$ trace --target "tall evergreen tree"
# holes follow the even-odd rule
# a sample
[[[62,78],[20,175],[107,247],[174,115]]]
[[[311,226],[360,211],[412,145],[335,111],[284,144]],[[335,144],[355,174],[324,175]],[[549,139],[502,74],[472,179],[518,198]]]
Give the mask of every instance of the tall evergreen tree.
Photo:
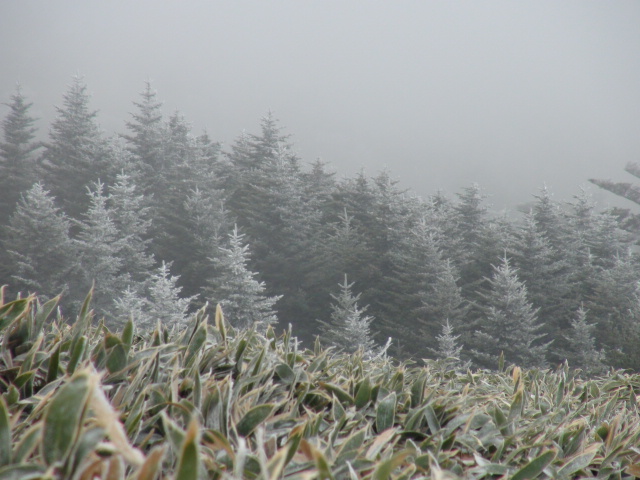
[[[227,319],[235,326],[241,328],[256,326],[261,329],[277,321],[273,308],[279,297],[265,297],[265,284],[255,279],[256,274],[250,271],[247,266],[249,256],[248,245],[243,244],[244,235],[239,233],[236,226],[229,236],[229,248],[220,247],[218,257],[212,259],[219,275],[211,280],[204,290],[204,297],[213,305],[220,303]]]
[[[512,250],[512,256],[520,280],[526,284],[528,297],[534,307],[538,309],[538,319],[543,326],[541,332],[555,339],[553,351],[563,351],[566,347],[566,335],[575,310],[575,302],[570,299],[571,282],[570,275],[571,264],[567,258],[557,256],[547,236],[536,220],[535,215],[532,210],[524,219],[523,223],[517,231]]]
[[[0,225],[6,224],[18,201],[21,193],[28,191],[39,176],[38,167],[34,153],[40,147],[39,143],[34,141],[36,130],[34,125],[35,119],[29,113],[32,103],[27,102],[18,86],[9,103],[6,103],[10,110],[8,114],[1,123],[3,139],[0,143]]]
[[[178,278],[170,275],[170,266],[163,261],[152,276],[149,289],[148,310],[147,317],[155,324],[158,320],[164,325],[168,327],[176,326],[178,328],[184,328],[187,321],[187,315],[190,303],[194,300],[194,297],[180,298],[181,288],[177,286],[177,282]]]
[[[11,279],[5,277],[0,283],[9,283],[15,291],[34,292],[46,298],[51,298],[59,293],[67,293],[70,279],[74,276],[78,266],[76,250],[70,236],[71,221],[55,204],[54,199],[41,183],[35,183],[21,198],[14,213],[10,219],[3,247],[9,254]]]
[[[107,197],[104,192],[104,184],[97,182],[94,186],[94,190],[89,190],[88,194],[90,201],[89,209],[84,216],[76,242],[79,251],[82,268],[82,284],[76,288],[80,292],[87,291],[95,281],[94,307],[102,314],[107,313],[115,298],[123,279],[121,274],[123,263],[121,253],[127,239],[120,237],[110,211],[107,206]]]
[[[205,260],[218,257],[221,247],[226,247],[228,238],[226,232],[231,231],[232,223],[224,206],[223,192],[214,189],[202,190],[196,187],[186,198],[184,202],[185,220],[188,227],[180,239],[185,267],[181,271],[181,280],[185,293],[192,295],[200,293],[203,285],[211,281],[215,281],[219,274],[215,263]]]
[[[450,325],[448,319],[442,326],[442,333],[436,337],[437,345],[437,349],[430,349],[431,353],[438,359],[441,366],[446,370],[450,370],[454,369],[459,370],[470,367],[470,362],[464,362],[461,360],[463,347],[458,341],[461,335],[454,335],[454,327]]]
[[[589,284],[594,286],[591,294],[585,303],[597,325],[597,346],[606,350],[608,363],[615,368],[630,368],[636,370],[640,369],[640,353],[637,346],[640,341],[640,278],[640,270],[637,257],[630,252],[619,255],[611,268],[600,269]]]
[[[153,257],[148,251],[149,240],[148,235],[151,224],[149,209],[142,194],[138,194],[136,185],[131,181],[131,176],[125,173],[121,173],[117,176],[115,184],[109,188],[108,203],[108,210],[121,243],[118,255],[122,261],[122,265],[119,274],[129,277],[132,282],[144,284],[154,263]]]
[[[51,186],[53,194],[70,216],[77,219],[86,211],[88,204],[86,189],[91,183],[99,179],[107,182],[111,180],[111,156],[96,120],[97,112],[89,110],[89,96],[86,85],[81,77],[75,76],[67,92],[63,97],[63,107],[56,107],[57,115],[51,125],[49,142],[45,143],[45,149],[43,153],[43,163],[46,173],[47,183]]]
[[[153,90],[150,82],[146,80],[144,89],[140,95],[140,101],[134,103],[137,111],[131,114],[132,120],[125,124],[131,133],[124,136],[131,152],[141,173],[142,182],[140,187],[143,194],[150,195],[154,193],[154,189],[159,173],[165,169],[164,150],[164,128],[162,110],[162,104],[157,98],[157,92]]]
[[[499,265],[494,267],[493,276],[488,280],[489,291],[483,294],[487,304],[482,309],[483,314],[477,323],[478,328],[475,332],[474,337],[476,347],[474,354],[478,363],[483,366],[493,368],[497,366],[500,353],[503,352],[506,360],[523,367],[544,367],[547,363],[546,356],[549,343],[542,341],[544,336],[539,333],[541,327],[537,319],[537,310],[528,302],[526,286],[518,279],[516,271],[512,267],[505,256]]]
[[[373,318],[365,314],[367,307],[361,308],[358,305],[360,294],[354,296],[351,289],[354,283],[349,284],[345,275],[344,282],[340,284],[340,294],[331,296],[335,302],[331,306],[331,318],[329,322],[321,322],[321,338],[330,345],[336,346],[342,352],[353,353],[361,349],[368,356],[375,356],[375,344],[370,328]]]
[[[567,354],[567,359],[570,366],[582,369],[586,375],[595,375],[604,373],[605,368],[605,355],[604,350],[598,350],[595,345],[594,332],[596,325],[588,323],[586,318],[587,312],[583,307],[580,307],[571,323],[571,330],[568,335],[567,340],[569,347]]]

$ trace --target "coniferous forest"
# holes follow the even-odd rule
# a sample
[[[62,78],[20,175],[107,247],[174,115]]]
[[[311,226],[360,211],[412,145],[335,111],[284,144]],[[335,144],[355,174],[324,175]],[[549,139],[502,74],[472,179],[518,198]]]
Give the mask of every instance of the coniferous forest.
[[[511,216],[491,212],[482,189],[473,184],[450,197],[436,191],[427,198],[416,196],[393,180],[390,172],[342,177],[322,162],[299,158],[289,135],[271,112],[261,118],[259,131],[240,134],[232,144],[224,147],[206,133],[196,133],[180,113],[167,114],[152,85],[145,83],[119,133],[102,132],[83,78],[74,77],[46,133],[36,129],[30,101],[18,90],[6,102],[9,108],[0,134],[0,284],[7,284],[6,297],[36,293],[43,301],[61,294],[61,310],[72,317],[93,285],[93,309],[111,330],[122,329],[131,316],[139,329],[154,329],[158,323],[179,330],[195,310],[220,304],[229,323],[237,328],[252,327],[263,331],[271,324],[278,332],[289,328],[307,346],[319,336],[321,344],[350,353],[360,349],[370,357],[387,354],[400,359],[449,358],[454,365],[497,369],[500,359],[524,367],[551,367],[565,362],[592,375],[611,367],[640,370],[640,269],[634,216],[622,210],[602,211],[592,200],[587,189],[577,187],[574,198],[560,202],[543,186],[533,194],[530,209]],[[612,183],[593,181],[619,195],[629,192]]]

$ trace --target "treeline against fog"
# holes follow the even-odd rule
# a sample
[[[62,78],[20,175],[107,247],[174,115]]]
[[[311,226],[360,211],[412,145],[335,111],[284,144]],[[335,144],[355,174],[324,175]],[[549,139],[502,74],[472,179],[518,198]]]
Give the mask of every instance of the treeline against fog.
[[[501,352],[509,363],[543,367],[563,362],[595,374],[609,366],[640,369],[640,268],[633,235],[621,227],[619,216],[598,210],[584,189],[567,203],[558,203],[544,187],[532,194],[531,208],[516,218],[490,214],[480,187],[472,185],[451,198],[437,192],[425,199],[403,190],[387,173],[339,178],[320,161],[307,162],[297,157],[289,137],[271,113],[262,118],[259,132],[242,134],[225,149],[206,134],[196,134],[179,112],[167,116],[148,82],[134,104],[121,134],[108,135],[100,129],[82,78],[74,78],[44,139],[36,132],[29,102],[19,90],[8,100],[0,152],[0,283],[8,285],[6,296],[35,293],[44,298],[62,294],[63,309],[73,312],[94,284],[94,306],[109,328],[116,329],[132,315],[139,326],[181,326],[189,312],[205,304],[221,304],[228,322],[240,327],[293,326],[293,333],[309,344],[319,334],[322,342],[346,350],[382,351],[390,336],[387,353],[404,358],[457,357],[456,364],[496,368]]]

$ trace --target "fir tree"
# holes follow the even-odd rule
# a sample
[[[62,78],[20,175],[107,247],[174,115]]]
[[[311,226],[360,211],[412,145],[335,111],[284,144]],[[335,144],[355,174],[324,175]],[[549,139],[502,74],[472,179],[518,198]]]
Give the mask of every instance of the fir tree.
[[[150,241],[148,234],[151,224],[149,209],[145,204],[144,196],[137,193],[136,185],[132,181],[130,175],[122,173],[117,176],[115,184],[109,188],[108,204],[109,204],[108,212],[119,237],[122,245],[117,253],[122,262],[119,274],[128,276],[131,282],[144,283],[148,277],[154,263],[154,259],[148,252],[148,245]]]
[[[185,219],[188,226],[181,238],[181,247],[185,266],[182,270],[181,280],[185,291],[190,294],[197,294],[201,289],[202,285],[210,281],[215,281],[219,274],[214,263],[202,260],[219,256],[220,248],[227,245],[227,233],[231,228],[231,223],[224,205],[223,192],[211,189],[203,190],[196,188],[186,198],[184,202]]]
[[[483,295],[486,304],[482,307],[483,314],[477,324],[479,328],[475,331],[474,340],[476,347],[474,355],[481,365],[491,368],[496,366],[501,352],[503,352],[506,360],[523,367],[546,367],[546,356],[549,343],[542,343],[543,335],[538,333],[541,328],[537,320],[537,311],[529,302],[527,298],[527,290],[524,284],[519,281],[516,271],[511,267],[508,260],[505,256],[499,265],[494,267],[494,274],[488,281],[489,291]]]
[[[147,317],[151,321],[153,326],[159,320],[162,324],[168,327],[172,327],[183,328],[187,321],[187,315],[190,303],[194,300],[194,297],[180,298],[181,288],[177,286],[178,277],[170,275],[170,266],[163,261],[151,278],[149,290],[148,308]]]
[[[369,328],[374,318],[365,314],[367,307],[359,308],[358,303],[361,294],[354,296],[351,289],[354,283],[349,284],[345,274],[344,283],[340,284],[340,295],[331,295],[335,302],[331,306],[331,318],[329,323],[321,321],[321,338],[329,344],[335,346],[342,352],[353,353],[361,349],[367,356],[373,356],[376,352],[375,343]]]
[[[37,130],[34,126],[35,119],[28,114],[32,104],[27,102],[18,85],[15,93],[11,97],[11,102],[6,104],[10,110],[8,114],[1,124],[3,135],[3,140],[0,144],[0,225],[4,225],[13,211],[21,193],[30,189],[39,176],[38,167],[34,153],[41,145],[33,141]]]
[[[571,330],[567,338],[569,349],[567,357],[570,366],[582,369],[586,375],[596,375],[604,372],[605,368],[604,362],[605,358],[604,351],[596,348],[594,337],[595,324],[589,324],[586,319],[587,311],[581,306],[578,310],[575,317],[571,322]]]
[[[111,157],[108,147],[96,122],[97,112],[89,110],[89,97],[86,84],[76,75],[63,99],[63,107],[57,107],[57,116],[51,125],[49,142],[45,143],[45,149],[43,153],[43,165],[46,171],[46,177],[54,195],[60,202],[66,212],[72,217],[78,219],[88,206],[88,199],[85,193],[87,187],[100,177],[103,181],[111,181]]]
[[[111,305],[123,279],[120,273],[122,271],[123,261],[121,255],[126,240],[120,237],[110,211],[107,206],[107,197],[104,193],[104,184],[99,182],[93,185],[95,189],[87,191],[91,202],[82,222],[76,242],[80,253],[84,284],[76,287],[79,292],[87,291],[95,281],[96,294],[94,298],[94,304],[100,313],[106,313]]]
[[[219,275],[211,280],[204,290],[204,297],[213,305],[220,303],[227,319],[235,326],[239,328],[250,327],[254,325],[260,328],[264,328],[268,325],[277,321],[273,307],[280,297],[265,297],[265,285],[254,278],[256,274],[247,269],[247,262],[249,258],[248,245],[243,244],[244,235],[239,233],[236,226],[229,236],[229,248],[220,247],[218,257],[212,259]]]
[[[147,298],[142,295],[134,288],[129,285],[114,301],[113,310],[113,314],[115,326],[119,328],[123,327],[130,318],[139,330],[150,329],[155,325],[148,313],[149,307],[149,302]]]
[[[555,339],[554,350],[561,350],[567,346],[564,335],[570,327],[570,321],[575,309],[573,303],[569,301],[571,284],[569,275],[570,271],[570,264],[567,259],[558,257],[555,253],[551,244],[532,211],[525,217],[523,225],[517,230],[516,237],[512,250],[512,257],[519,274],[519,279],[526,284],[528,297],[534,307],[538,309],[538,318],[543,327],[541,332]]]
[[[163,117],[161,108],[162,104],[157,98],[157,92],[151,88],[151,83],[146,81],[144,90],[140,93],[141,101],[133,103],[137,108],[137,112],[131,113],[132,121],[125,123],[131,134],[124,136],[138,168],[141,173],[141,190],[144,195],[151,195],[154,191],[158,176],[165,168],[163,137],[164,137]]]
[[[469,367],[471,363],[467,362],[463,363],[461,357],[463,346],[458,344],[459,335],[454,335],[454,329],[447,320],[442,326],[442,333],[436,337],[437,343],[437,349],[430,349],[431,353],[439,360],[439,364],[446,370],[453,370],[451,369],[461,370]]]
[[[458,278],[456,269],[451,261],[448,259],[444,261],[442,270],[437,276],[430,292],[423,300],[423,309],[425,313],[425,318],[431,318],[432,322],[445,320],[451,323],[454,328],[459,328],[465,325],[469,308],[458,285]]]
[[[36,293],[46,298],[51,298],[58,294],[67,292],[70,280],[77,270],[77,253],[70,236],[71,221],[55,204],[54,199],[41,183],[35,183],[21,198],[14,213],[10,219],[4,241],[4,247],[8,253],[10,262],[11,282],[8,277],[1,281],[12,284],[16,291],[31,292]]]

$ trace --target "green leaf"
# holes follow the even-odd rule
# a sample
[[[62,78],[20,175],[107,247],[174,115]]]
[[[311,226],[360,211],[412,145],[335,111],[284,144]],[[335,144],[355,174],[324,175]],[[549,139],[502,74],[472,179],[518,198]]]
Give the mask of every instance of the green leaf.
[[[524,394],[522,386],[516,392],[513,397],[508,416],[508,420],[511,421],[520,416],[522,411],[524,398],[523,399]]]
[[[69,361],[67,365],[67,374],[72,375],[83,357],[85,352],[87,341],[87,337],[83,335],[79,337],[77,342],[75,342],[71,356]]]
[[[598,443],[588,447],[583,451],[566,460],[564,465],[558,470],[558,478],[571,478],[577,472],[586,468],[590,465],[602,444]]]
[[[123,344],[119,344],[112,348],[107,357],[106,364],[107,370],[112,374],[121,371],[127,367],[127,355],[125,346]]]
[[[392,392],[379,403],[376,412],[376,431],[379,433],[393,426],[395,419],[395,413],[397,397],[395,392]]]
[[[45,469],[39,465],[27,464],[20,464],[16,465],[10,465],[0,468],[0,480],[23,480],[40,479],[45,471]]]
[[[130,317],[124,327],[122,332],[121,339],[123,344],[130,348],[133,342],[134,332],[134,325],[133,321]]]
[[[260,423],[267,419],[275,407],[273,404],[265,404],[254,407],[247,412],[241,420],[237,423],[236,428],[238,434],[245,437],[251,434]]]
[[[50,383],[56,380],[58,375],[59,366],[60,350],[60,345],[59,343],[54,352],[51,356],[49,362],[46,383]]]
[[[424,391],[427,378],[427,374],[422,374],[414,381],[411,387],[411,407],[415,408],[422,404],[424,397]]]
[[[12,462],[16,464],[22,463],[36,448],[40,440],[40,436],[42,428],[42,424],[38,422],[27,430],[22,436],[17,446],[15,447]]]
[[[206,342],[207,334],[207,327],[205,322],[202,322],[194,334],[190,341],[186,351],[185,360],[185,366],[189,366],[192,364],[193,360],[198,352]]]
[[[5,328],[28,313],[32,302],[35,298],[30,296],[26,298],[17,300],[7,303],[0,307],[0,333]]]
[[[76,375],[57,392],[50,402],[45,414],[42,441],[42,454],[47,465],[51,465],[59,461],[63,461],[74,446],[82,425],[87,403],[91,392],[89,375],[85,370]]]
[[[199,428],[195,418],[190,421],[181,450],[176,476],[176,480],[198,480],[200,459],[199,456]]]
[[[8,408],[3,398],[0,395],[0,467],[10,464],[11,458],[11,427],[9,417]]]
[[[49,316],[57,306],[60,299],[62,295],[58,295],[47,302],[38,309],[38,312],[35,317],[35,322],[33,335],[35,335],[42,331],[43,326],[45,322]]]
[[[557,456],[557,451],[553,449],[540,455],[518,470],[511,478],[511,480],[528,480],[537,478],[543,471]]]
[[[360,409],[367,405],[371,398],[372,388],[370,380],[367,375],[361,382],[358,387],[355,397],[354,402],[357,409]]]
[[[434,409],[432,405],[427,405],[424,411],[425,417],[429,426],[429,428],[434,435],[436,433],[442,428]]]
[[[292,368],[288,364],[282,363],[275,367],[275,373],[277,376],[284,384],[289,385],[293,383],[295,379],[295,374]]]
[[[372,480],[386,480],[390,478],[393,471],[403,463],[407,457],[416,453],[412,450],[405,450],[395,454],[390,458],[379,463],[374,471],[372,476]]]
[[[336,397],[341,403],[345,403],[351,406],[354,402],[354,398],[347,392],[338,386],[334,384],[326,382],[319,382],[320,386],[330,393],[333,393]]]

